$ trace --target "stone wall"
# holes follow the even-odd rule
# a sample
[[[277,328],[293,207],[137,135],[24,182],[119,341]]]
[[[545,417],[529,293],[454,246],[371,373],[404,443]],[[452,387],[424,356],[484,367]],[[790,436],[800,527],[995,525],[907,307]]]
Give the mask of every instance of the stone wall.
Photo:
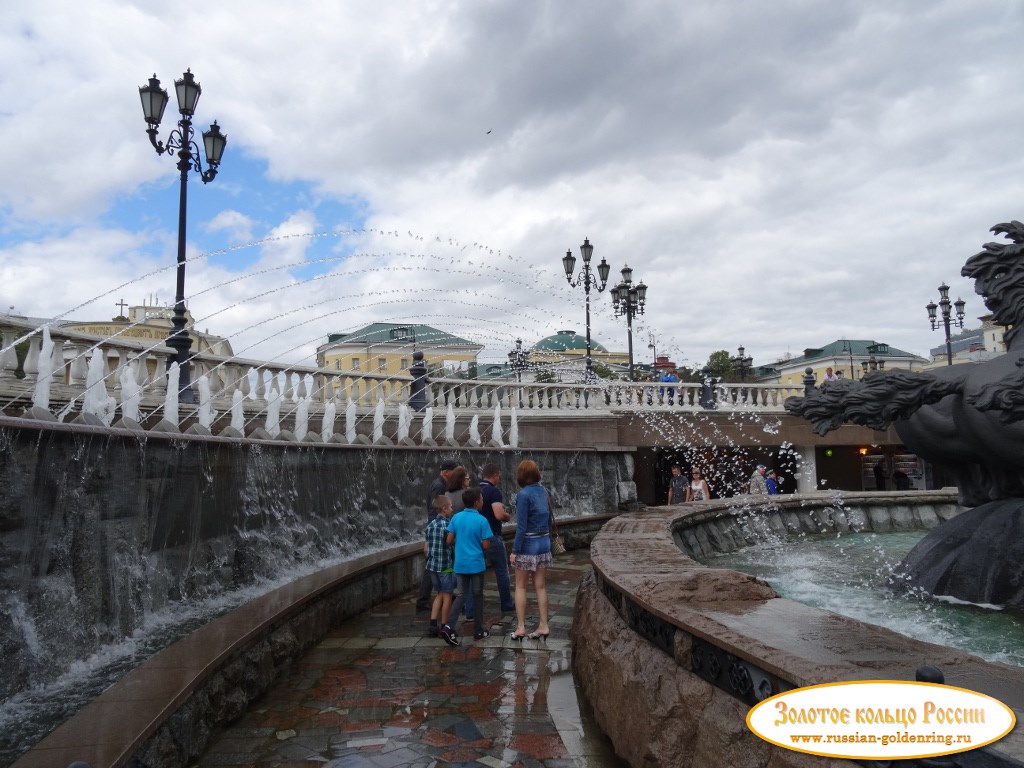
[[[355,615],[417,586],[422,572],[421,545],[411,543],[320,570],[266,594],[209,623],[133,669],[15,762],[11,768],[51,768],[82,760],[94,767],[183,768],[202,754],[215,732],[244,713],[291,665],[330,630]],[[568,519],[558,527],[570,546],[586,546],[610,515],[599,515]]]
[[[955,491],[943,492],[845,494],[843,501],[831,494],[780,497],[763,508],[750,507],[749,498],[660,508],[620,516],[608,522],[590,545],[594,576],[584,582],[578,595],[572,636],[574,676],[616,749],[634,768],[671,765],[686,768],[781,768],[785,766],[853,766],[849,762],[796,753],[766,743],[745,727],[745,715],[756,702],[794,687],[860,679],[913,680],[918,667],[928,664],[942,669],[948,684],[986,693],[1009,705],[1019,720],[1024,710],[1024,668],[991,663],[950,648],[913,640],[889,630],[781,598],[763,581],[734,571],[705,568],[682,550],[725,551],[765,537],[868,528],[885,531],[953,513],[956,509]],[[1024,730],[1019,724],[1008,736],[984,749],[988,765],[1016,765],[1024,761]]]
[[[537,459],[561,518],[613,512],[635,499],[631,456],[623,452],[401,448],[272,442],[164,435],[0,418],[0,651],[9,672],[0,678],[0,700],[25,688],[52,680],[76,661],[132,634],[155,616],[179,606],[200,604],[260,580],[288,578],[323,562],[335,562],[421,540],[427,490],[444,457],[464,463],[476,479],[482,464],[493,461],[502,468],[504,492],[514,507],[515,467],[522,458]]]

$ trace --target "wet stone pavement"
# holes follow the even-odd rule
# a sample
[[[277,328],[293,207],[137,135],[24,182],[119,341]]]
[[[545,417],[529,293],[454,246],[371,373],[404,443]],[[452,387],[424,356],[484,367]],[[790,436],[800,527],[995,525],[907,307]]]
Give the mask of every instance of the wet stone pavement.
[[[579,580],[590,568],[586,549],[560,555],[548,573],[551,636],[545,641],[514,641],[508,636],[515,627],[515,616],[501,616],[492,573],[486,574],[485,597],[491,637],[474,642],[471,622],[459,627],[460,647],[451,647],[439,638],[426,637],[427,614],[416,614],[413,594],[384,604],[330,633],[238,721],[219,735],[194,767],[255,766],[262,768],[427,768],[453,766],[500,768],[624,767],[578,698],[571,673],[571,652],[568,637]],[[536,627],[536,615],[528,617],[527,630]]]

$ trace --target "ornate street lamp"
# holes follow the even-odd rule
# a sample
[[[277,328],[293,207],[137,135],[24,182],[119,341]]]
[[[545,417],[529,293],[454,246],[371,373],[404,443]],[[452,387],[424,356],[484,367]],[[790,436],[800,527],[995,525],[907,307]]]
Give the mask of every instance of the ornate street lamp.
[[[635,380],[634,369],[632,334],[632,323],[635,316],[644,314],[647,287],[642,281],[635,285],[632,282],[632,270],[627,264],[621,271],[622,281],[610,290],[616,317],[625,316],[627,321],[629,368],[629,377],[631,381]]]
[[[584,243],[579,247],[583,260],[583,265],[577,278],[573,280],[573,274],[575,270],[576,259],[568,249],[562,261],[568,284],[574,288],[582,285],[585,293],[586,317],[586,362],[585,379],[586,383],[591,383],[594,379],[591,350],[590,296],[591,286],[595,287],[598,292],[603,292],[606,287],[610,267],[603,257],[597,268],[600,281],[599,285],[590,266],[593,250],[588,238],[585,238]]]
[[[730,358],[730,362],[734,370],[738,371],[741,383],[745,380],[745,372],[751,368],[752,362],[752,357],[745,355],[745,348],[742,346],[738,346],[738,355]]]
[[[939,326],[936,309],[941,309],[941,322],[944,328],[947,354],[947,365],[952,366],[951,336],[950,331],[952,325],[960,328],[964,328],[965,306],[966,302],[960,297],[954,302],[950,302],[948,292],[950,287],[943,282],[938,288],[940,299],[938,306],[933,302],[929,302],[926,306],[932,330],[936,330]],[[952,315],[952,308],[955,308],[955,320]]]
[[[144,117],[148,127],[146,131],[157,154],[177,150],[177,167],[180,173],[179,217],[176,291],[172,328],[166,344],[175,350],[175,360],[179,366],[179,402],[194,403],[194,396],[191,388],[189,354],[191,339],[186,330],[184,281],[186,257],[187,176],[191,169],[199,174],[204,184],[215,179],[226,145],[226,138],[215,120],[202,135],[208,169],[203,171],[192,125],[192,117],[202,89],[189,69],[175,84],[179,112],[181,116],[176,129],[172,129],[165,144],[157,140],[158,129],[168,102],[168,94],[154,74],[148,84],[139,88]]]
[[[516,374],[517,379],[521,384],[522,378],[522,373],[529,369],[530,365],[528,361],[528,352],[522,348],[522,338],[516,338],[516,347],[508,353],[511,370]]]

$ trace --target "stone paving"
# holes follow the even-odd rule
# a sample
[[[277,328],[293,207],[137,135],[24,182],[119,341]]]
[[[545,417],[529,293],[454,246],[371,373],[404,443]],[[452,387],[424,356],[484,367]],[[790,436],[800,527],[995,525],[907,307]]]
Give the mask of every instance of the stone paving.
[[[485,599],[492,637],[473,642],[471,622],[460,628],[460,647],[451,647],[439,638],[426,638],[427,618],[415,613],[414,594],[384,604],[329,634],[235,724],[220,734],[194,767],[255,766],[262,768],[426,768],[454,766],[497,768],[559,768],[573,766],[608,768],[624,766],[577,697],[571,671],[571,652],[568,637],[579,580],[589,569],[588,551],[582,549],[559,557],[548,573],[551,636],[546,641],[512,641],[515,616],[500,616],[492,575],[487,574]],[[536,617],[529,617],[528,631],[536,625]]]

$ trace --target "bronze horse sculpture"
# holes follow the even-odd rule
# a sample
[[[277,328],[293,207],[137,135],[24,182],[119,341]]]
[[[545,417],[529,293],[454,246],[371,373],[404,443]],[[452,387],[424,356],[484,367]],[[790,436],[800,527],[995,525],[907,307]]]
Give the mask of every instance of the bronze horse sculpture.
[[[961,504],[972,508],[935,529],[912,550],[897,571],[893,586],[920,588],[932,595],[947,595],[979,604],[998,604],[1024,611],[1024,223],[1016,221],[994,226],[991,231],[1008,237],[1010,243],[988,243],[966,262],[961,273],[975,280],[975,288],[996,323],[1006,327],[1007,354],[986,362],[957,365],[922,372],[874,371],[859,381],[830,382],[821,389],[810,389],[805,397],[787,398],[785,410],[810,420],[821,436],[847,421],[881,430],[893,426],[908,449],[949,470],[955,476]]]

